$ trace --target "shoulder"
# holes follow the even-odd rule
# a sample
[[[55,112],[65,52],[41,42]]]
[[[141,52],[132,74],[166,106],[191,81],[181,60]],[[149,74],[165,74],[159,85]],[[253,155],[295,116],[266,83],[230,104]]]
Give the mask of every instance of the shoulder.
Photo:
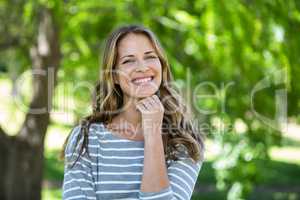
[[[79,124],[74,126],[73,127],[70,132],[67,145],[68,143],[69,148],[76,146],[75,144],[77,139],[82,140],[83,140],[83,129],[82,131],[83,126]],[[96,139],[95,136],[99,136],[104,134],[105,132],[105,128],[103,124],[101,123],[91,123],[89,127],[88,133],[89,139],[90,140]]]
[[[89,135],[96,136],[101,136],[106,133],[106,129],[103,123],[101,122],[97,123],[91,123],[90,126],[89,131]]]
[[[84,140],[83,126],[79,124],[80,125],[75,125],[71,130],[69,136],[67,140],[65,151],[65,156],[67,160],[72,160],[73,157],[79,154]],[[88,139],[88,147],[89,153],[94,153],[92,152],[96,149],[93,148],[96,147],[104,132],[104,130],[102,124],[94,123],[92,123],[89,128],[88,135],[87,133]]]
[[[81,138],[81,125],[77,125],[75,126],[71,129],[71,130],[69,135],[67,139],[67,143],[66,145],[65,152],[66,156],[71,153],[75,150],[77,145],[75,144],[78,143]]]

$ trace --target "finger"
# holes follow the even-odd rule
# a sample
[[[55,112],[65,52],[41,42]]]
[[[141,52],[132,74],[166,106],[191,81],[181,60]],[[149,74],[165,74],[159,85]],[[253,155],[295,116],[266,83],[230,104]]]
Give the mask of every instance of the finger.
[[[138,110],[142,113],[145,112],[145,107],[141,104],[137,104],[136,106]]]
[[[156,103],[159,108],[163,110],[164,109],[163,105],[160,100],[158,96],[156,95],[151,96],[153,97],[153,99]]]
[[[156,95],[154,95],[152,96],[154,100],[158,103],[159,102],[161,102],[158,96]]]
[[[157,101],[153,98],[153,97],[152,95],[150,99],[149,97],[149,101],[153,107],[154,108],[156,108],[158,105]]]
[[[141,103],[145,106],[146,110],[151,111],[152,107],[151,102],[150,104],[149,99],[146,99]]]

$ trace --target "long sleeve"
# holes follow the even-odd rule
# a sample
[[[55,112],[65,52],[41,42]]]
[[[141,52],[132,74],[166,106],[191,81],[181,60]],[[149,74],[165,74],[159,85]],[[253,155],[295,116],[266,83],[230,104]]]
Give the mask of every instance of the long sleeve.
[[[67,144],[65,151],[65,166],[64,170],[63,191],[63,200],[85,200],[87,199],[96,200],[95,185],[92,177],[91,162],[87,159],[89,159],[86,154],[82,157],[79,158],[75,165],[71,169],[71,165],[72,165],[77,156],[82,142],[82,137],[78,144],[80,145],[75,145],[77,139],[79,135],[80,127],[76,126],[72,131]]]
[[[168,176],[170,184],[167,188],[165,188],[158,192],[139,192],[139,199],[144,200],[190,200],[197,180],[198,175],[202,166],[202,162],[194,163],[191,158],[186,156],[182,156],[178,161],[172,161],[167,170],[168,172]]]

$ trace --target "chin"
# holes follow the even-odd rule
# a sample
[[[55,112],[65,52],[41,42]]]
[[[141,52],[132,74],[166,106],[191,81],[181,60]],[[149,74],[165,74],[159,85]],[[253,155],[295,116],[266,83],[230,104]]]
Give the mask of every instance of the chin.
[[[139,99],[149,97],[155,94],[153,93],[146,93],[142,94],[138,94],[137,96],[134,97]]]
[[[144,88],[140,88],[139,90],[135,90],[135,93],[132,93],[131,96],[135,98],[143,98],[151,96],[155,94],[157,90],[155,86],[155,88],[153,87],[146,87]]]

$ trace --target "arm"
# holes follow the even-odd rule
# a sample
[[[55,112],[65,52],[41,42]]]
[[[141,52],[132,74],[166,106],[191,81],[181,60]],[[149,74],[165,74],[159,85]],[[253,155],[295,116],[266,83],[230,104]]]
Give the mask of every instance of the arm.
[[[140,191],[140,196],[138,197],[142,200],[190,200],[196,183],[199,172],[201,168],[202,163],[200,162],[194,163],[192,159],[185,153],[180,155],[180,159],[177,161],[172,161],[169,166],[167,170],[168,178],[170,184],[168,187],[164,188],[157,192],[146,192]],[[159,178],[157,173],[152,174],[152,178]],[[151,177],[150,180],[151,182]]]
[[[168,168],[168,176],[171,184],[171,188],[173,192],[175,199],[182,200],[190,200],[200,171],[202,164],[202,162],[193,163],[195,162],[186,154],[186,155],[181,156],[180,160],[176,161],[172,161],[169,167]]]
[[[146,134],[150,136],[151,137],[145,137],[144,152],[144,166],[142,180],[141,188],[141,192],[157,192],[170,186],[167,174],[167,169],[165,163],[165,158],[164,154],[163,143],[161,135],[161,131],[160,127],[155,130],[152,131],[159,132],[159,134]]]
[[[80,131],[80,127],[76,126],[73,130],[67,144],[65,151],[65,165],[63,185],[63,199],[66,200],[72,199],[77,200],[81,200],[92,199],[96,200],[96,195],[94,189],[94,182],[92,176],[91,164],[88,159],[87,155],[81,156],[76,163],[71,169],[71,167],[78,154],[80,145],[81,146],[82,139],[75,148],[75,143]],[[74,155],[71,154],[74,152]]]
[[[191,198],[192,193],[200,168],[200,164],[193,163],[188,156],[180,161],[171,163],[171,166],[167,169],[165,163],[165,159],[163,147],[162,134],[161,130],[164,110],[159,98],[155,95],[142,100],[137,103],[137,109],[142,113],[142,125],[145,143],[144,146],[144,166],[141,186],[141,190],[139,192],[139,199],[144,200],[175,200],[173,199],[188,200]],[[184,157],[184,156],[178,156],[184,158]]]

